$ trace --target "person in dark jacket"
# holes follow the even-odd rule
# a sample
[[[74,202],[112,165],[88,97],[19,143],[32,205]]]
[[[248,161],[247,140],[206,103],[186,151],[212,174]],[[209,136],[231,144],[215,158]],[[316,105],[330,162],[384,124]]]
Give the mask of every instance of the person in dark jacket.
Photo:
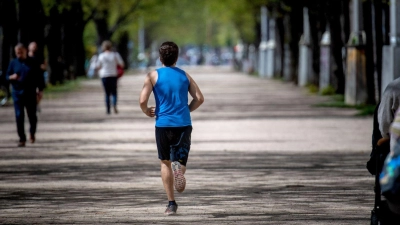
[[[30,142],[34,144],[37,124],[37,117],[36,113],[37,109],[37,103],[42,97],[45,84],[39,63],[34,59],[27,56],[27,50],[23,44],[17,44],[15,47],[16,58],[10,62],[7,72],[6,77],[10,82],[12,87],[12,96],[14,103],[15,113],[19,140],[18,147],[24,147],[26,142],[26,138],[24,124],[25,108],[29,119],[30,127]]]

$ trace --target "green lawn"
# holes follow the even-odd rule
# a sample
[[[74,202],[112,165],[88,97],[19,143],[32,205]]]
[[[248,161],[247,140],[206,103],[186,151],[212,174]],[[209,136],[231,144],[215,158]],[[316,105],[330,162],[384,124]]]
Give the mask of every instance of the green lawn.
[[[330,100],[326,102],[313,105],[316,107],[324,107],[343,108],[353,108],[358,110],[359,112],[356,114],[359,116],[366,116],[373,115],[376,105],[368,104],[361,105],[355,106],[345,104],[343,95],[332,95]]]

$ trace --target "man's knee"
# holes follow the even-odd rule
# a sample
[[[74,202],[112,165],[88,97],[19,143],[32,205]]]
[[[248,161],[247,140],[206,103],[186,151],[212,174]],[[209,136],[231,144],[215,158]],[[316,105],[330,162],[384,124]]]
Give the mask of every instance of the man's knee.
[[[160,163],[163,168],[163,166],[170,167],[171,167],[171,161],[167,160],[160,160]]]

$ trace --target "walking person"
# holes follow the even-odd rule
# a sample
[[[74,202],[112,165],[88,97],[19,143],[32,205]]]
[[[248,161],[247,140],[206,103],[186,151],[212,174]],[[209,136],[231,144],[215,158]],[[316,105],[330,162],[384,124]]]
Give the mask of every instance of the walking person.
[[[14,103],[15,113],[19,140],[18,147],[24,147],[26,142],[26,138],[24,122],[24,117],[25,115],[24,110],[26,109],[30,125],[30,142],[35,143],[35,136],[37,125],[37,117],[36,113],[37,109],[37,101],[41,99],[43,95],[43,90],[45,86],[43,75],[41,72],[40,65],[32,58],[27,56],[27,50],[23,44],[17,44],[15,47],[16,58],[10,62],[7,72],[6,77],[10,82],[12,86],[12,96]]]
[[[35,63],[40,65],[40,70],[46,85],[46,78],[45,74],[46,70],[46,63],[43,54],[38,51],[38,46],[36,42],[31,42],[28,46],[28,57],[32,58],[35,62]],[[40,112],[40,104],[39,104],[41,99],[38,98],[37,101],[37,111]]]
[[[97,67],[99,70],[99,76],[102,80],[103,85],[105,93],[105,97],[106,109],[107,114],[110,114],[111,103],[110,102],[110,96],[112,96],[112,100],[114,112],[116,114],[118,113],[117,106],[117,74],[118,76],[117,66],[124,67],[124,63],[120,55],[116,52],[112,52],[112,43],[109,41],[104,41],[102,44],[102,48],[103,52],[98,56],[97,63]]]
[[[192,125],[190,112],[194,111],[204,102],[204,98],[197,84],[189,74],[175,66],[180,52],[178,46],[172,42],[164,42],[159,49],[160,60],[163,65],[163,67],[149,73],[145,79],[143,88],[140,95],[140,106],[143,112],[150,117],[156,117],[155,132],[158,155],[161,165],[161,175],[164,188],[169,202],[165,211],[166,215],[176,214],[178,206],[174,196],[174,187],[179,192],[184,192],[186,181],[184,176],[190,150],[191,140]],[[148,100],[153,91],[156,103],[156,107],[148,107]],[[188,92],[193,99],[188,105]]]
[[[38,47],[36,42],[31,42],[28,46],[28,56],[32,58],[39,64],[42,71],[44,72],[46,69],[46,63],[43,54],[39,53],[38,51]]]

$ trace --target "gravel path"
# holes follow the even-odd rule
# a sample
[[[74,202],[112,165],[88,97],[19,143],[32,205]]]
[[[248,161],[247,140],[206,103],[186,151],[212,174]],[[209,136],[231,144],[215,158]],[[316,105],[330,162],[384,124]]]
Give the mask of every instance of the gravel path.
[[[37,142],[24,148],[16,148],[17,138],[13,107],[0,108],[0,223],[9,224],[273,224],[369,224],[370,211],[373,205],[373,178],[364,167],[369,157],[372,117],[355,117],[356,111],[349,109],[317,108],[313,104],[326,101],[325,97],[313,96],[291,84],[262,79],[233,72],[225,68],[198,68],[188,70],[200,86],[205,96],[205,103],[200,109],[192,114],[193,123],[192,148],[188,164],[187,187],[184,193],[175,195],[179,206],[178,215],[167,217],[163,215],[167,202],[161,181],[154,137],[154,121],[143,114],[138,105],[138,98],[145,74],[134,74],[123,77],[119,85],[119,114],[106,116],[100,80],[84,81],[80,90],[44,100],[39,118]]]

